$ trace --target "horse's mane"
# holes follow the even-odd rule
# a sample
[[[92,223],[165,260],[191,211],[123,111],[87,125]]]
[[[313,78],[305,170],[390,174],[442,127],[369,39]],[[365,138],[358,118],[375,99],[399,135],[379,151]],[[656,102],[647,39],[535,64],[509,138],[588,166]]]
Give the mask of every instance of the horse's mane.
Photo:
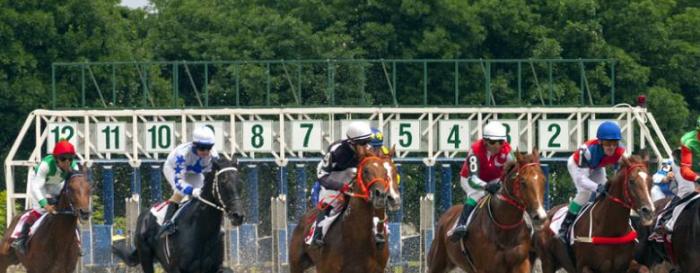
[[[538,154],[533,154],[531,153],[529,154],[525,152],[516,151],[515,153],[519,155],[520,156],[516,156],[517,160],[511,160],[506,162],[504,166],[504,174],[508,174],[515,168],[517,164],[524,164],[536,162],[540,159]]]

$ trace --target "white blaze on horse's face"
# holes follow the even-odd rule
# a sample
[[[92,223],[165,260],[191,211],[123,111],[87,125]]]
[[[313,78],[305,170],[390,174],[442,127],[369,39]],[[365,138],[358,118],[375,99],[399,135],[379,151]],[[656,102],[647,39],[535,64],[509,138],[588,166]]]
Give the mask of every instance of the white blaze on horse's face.
[[[647,200],[647,201],[651,206],[651,210],[655,212],[655,208],[654,203],[650,195],[650,193],[649,191],[645,191],[645,197]],[[641,171],[637,173],[643,181],[646,182],[648,177],[648,175],[646,172],[642,171]]]
[[[384,162],[383,165],[386,170],[387,170],[389,185],[389,195],[392,199],[397,200],[398,200],[399,196],[399,194],[395,189],[394,185],[395,181],[394,182],[394,177],[392,174],[393,169],[392,165],[388,162]]]

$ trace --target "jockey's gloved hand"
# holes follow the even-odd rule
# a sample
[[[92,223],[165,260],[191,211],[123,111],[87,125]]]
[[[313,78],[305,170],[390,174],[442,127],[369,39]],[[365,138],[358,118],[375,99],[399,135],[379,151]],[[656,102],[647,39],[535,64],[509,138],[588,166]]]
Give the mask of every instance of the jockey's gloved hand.
[[[497,191],[501,188],[501,184],[497,182],[492,182],[494,183],[489,183],[484,187],[485,191],[489,192],[491,194],[496,194]]]
[[[605,185],[601,184],[600,183],[597,187],[596,192],[597,195],[605,195],[606,193],[606,189]]]
[[[194,188],[192,192],[192,196],[196,198],[199,198],[201,194],[201,188]]]

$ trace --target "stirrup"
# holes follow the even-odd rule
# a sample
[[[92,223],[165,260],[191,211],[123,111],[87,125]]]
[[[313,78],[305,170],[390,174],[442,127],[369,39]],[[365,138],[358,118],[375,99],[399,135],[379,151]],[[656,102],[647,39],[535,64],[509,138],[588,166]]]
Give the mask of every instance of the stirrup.
[[[16,250],[19,254],[24,255],[26,254],[26,238],[17,238],[11,243],[11,247]]]
[[[157,237],[162,238],[164,238],[170,235],[175,233],[177,230],[174,222],[168,221],[166,221],[160,229],[158,233],[157,232]]]
[[[449,239],[454,242],[458,241],[465,237],[467,234],[467,226],[465,225],[459,225],[454,229],[452,234],[450,235]]]
[[[321,246],[325,245],[325,242],[323,238],[323,234],[322,228],[320,228],[316,227],[314,232],[312,242],[314,245]]]

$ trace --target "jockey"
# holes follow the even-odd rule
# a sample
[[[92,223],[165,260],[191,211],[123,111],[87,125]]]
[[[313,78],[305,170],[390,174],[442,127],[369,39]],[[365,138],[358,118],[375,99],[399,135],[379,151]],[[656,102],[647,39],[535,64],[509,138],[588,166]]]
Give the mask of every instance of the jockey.
[[[78,164],[74,159],[76,155],[74,146],[68,140],[60,140],[55,146],[51,155],[47,155],[35,169],[33,174],[30,178],[30,189],[29,193],[32,200],[32,209],[23,214],[16,225],[11,237],[15,239],[11,246],[23,255],[26,251],[26,243],[31,226],[45,213],[55,213],[56,210],[54,202],[63,187],[64,182],[73,170],[78,170]]]
[[[211,148],[215,145],[215,136],[213,130],[206,126],[201,126],[193,131],[193,141],[178,145],[168,156],[163,168],[163,172],[166,179],[172,188],[173,194],[170,198],[165,217],[165,221],[159,233],[162,237],[176,232],[174,215],[185,196],[190,196],[196,198],[200,196],[204,180],[204,174],[211,171],[212,160],[218,158],[217,152]]]
[[[604,194],[605,190],[605,184],[607,180],[605,166],[615,165],[620,161],[625,151],[625,147],[619,142],[622,138],[620,127],[616,123],[609,121],[605,121],[599,127],[596,134],[596,139],[589,140],[580,146],[578,150],[571,155],[568,160],[567,165],[568,170],[576,187],[577,193],[568,206],[568,211],[557,235],[562,241],[566,241],[568,229],[575,219],[583,205],[589,202],[592,193]]]
[[[384,147],[383,138],[383,134],[379,129],[375,128],[371,128],[372,132],[371,139],[369,143],[375,155],[380,156],[384,156],[389,155],[390,151],[385,145]]]
[[[688,132],[681,137],[681,163],[680,172],[681,176],[685,181],[682,182],[692,182],[690,183],[682,183],[679,181],[677,196],[683,199],[687,195],[695,192],[695,188],[700,184],[700,161],[700,117],[697,118],[695,130]]]
[[[700,164],[698,164],[700,161],[700,117],[698,117],[695,129],[684,134],[681,138],[681,143],[680,168],[675,168],[677,185],[677,194],[662,212],[663,214],[657,224],[657,230],[665,226],[666,222],[672,217],[674,208],[681,203],[681,200],[687,200],[697,194],[696,188],[700,182]]]
[[[675,196],[671,188],[671,184],[675,179],[675,175],[673,171],[673,159],[669,158],[661,161],[662,166],[652,177],[653,185],[651,191],[652,201],[655,202],[669,196]]]
[[[356,168],[359,163],[356,152],[359,147],[368,145],[372,135],[372,131],[368,123],[358,121],[350,124],[346,132],[347,139],[334,142],[329,147],[327,152],[317,168],[317,172],[318,182],[321,184],[320,199],[319,205],[324,209],[320,209],[316,217],[314,236],[312,242],[317,245],[324,245],[322,227],[320,224],[326,217],[342,205],[336,197],[343,191],[354,178],[356,174]]]
[[[450,236],[450,240],[455,241],[459,240],[467,235],[467,228],[466,223],[471,213],[476,206],[478,200],[482,198],[485,194],[484,189],[492,194],[496,192],[500,186],[500,179],[503,173],[503,168],[506,162],[513,160],[513,156],[511,152],[511,148],[507,140],[506,129],[502,123],[495,121],[491,121],[484,127],[483,134],[483,138],[477,141],[471,145],[471,150],[467,156],[460,173],[460,184],[466,195],[465,204],[459,218],[457,226]]]

